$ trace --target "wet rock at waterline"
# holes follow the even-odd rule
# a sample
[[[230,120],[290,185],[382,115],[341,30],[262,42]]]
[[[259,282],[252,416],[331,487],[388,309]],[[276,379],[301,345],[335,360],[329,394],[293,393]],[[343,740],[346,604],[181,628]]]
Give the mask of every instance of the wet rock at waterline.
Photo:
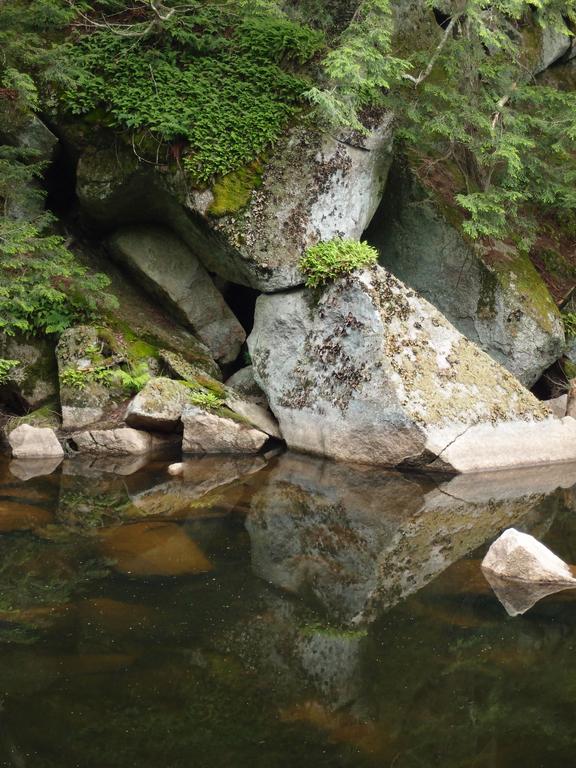
[[[331,620],[355,625],[367,623],[431,581],[452,564],[493,536],[494,530],[516,524],[531,527],[546,517],[543,501],[558,489],[569,488],[576,482],[576,466],[552,467],[464,475],[436,485],[431,479],[378,470],[368,466],[344,464],[285,453],[269,471],[267,483],[254,495],[246,526],[251,542],[252,568],[257,575],[285,591],[317,601]],[[557,490],[559,504],[564,490]]]
[[[140,429],[147,429],[165,432],[179,431],[181,427],[180,418],[184,407],[190,400],[190,388],[183,383],[162,377],[156,377],[148,382],[129,404],[125,416],[125,421],[128,426]]]
[[[169,435],[155,434],[127,427],[108,429],[93,429],[74,433],[67,439],[71,450],[86,454],[115,456],[144,454],[179,445],[180,435]]]
[[[532,608],[538,602],[546,597],[553,595],[568,589],[574,589],[576,585],[543,583],[504,578],[500,577],[489,571],[484,571],[485,578],[499,601],[505,609],[509,616],[522,615]]]
[[[230,412],[228,416],[204,410],[194,405],[188,405],[182,413],[182,421],[184,428],[182,450],[189,453],[204,454],[222,453],[241,454],[258,453],[269,438],[267,434],[255,428],[246,420],[240,417],[234,418],[234,413]]]
[[[178,464],[170,465],[168,469],[169,475],[171,467],[178,467],[177,479],[169,480],[147,488],[134,491],[130,495],[132,503],[144,514],[180,519],[195,516],[203,516],[222,515],[220,509],[224,501],[239,483],[266,467],[266,462],[261,455],[245,456],[225,455],[207,456],[190,457]],[[218,511],[214,512],[211,507],[216,507]]]
[[[208,273],[191,250],[169,230],[156,227],[134,226],[119,230],[110,238],[109,248],[114,257],[133,271],[142,281],[144,286],[172,308],[177,317],[193,328],[200,338],[209,348],[217,361],[227,363],[235,360],[245,339],[245,332],[214,285]]]
[[[12,452],[12,456],[16,459],[59,458],[64,455],[64,451],[53,430],[49,428],[39,428],[24,424],[11,431],[7,438]]]
[[[549,411],[508,372],[458,332],[441,313],[382,268],[376,267],[337,280],[317,296],[307,289],[262,296],[257,300],[254,329],[248,341],[256,380],[266,393],[287,445],[294,450],[355,462],[383,465],[425,466],[434,469],[467,472],[576,459],[576,420],[552,420]]]

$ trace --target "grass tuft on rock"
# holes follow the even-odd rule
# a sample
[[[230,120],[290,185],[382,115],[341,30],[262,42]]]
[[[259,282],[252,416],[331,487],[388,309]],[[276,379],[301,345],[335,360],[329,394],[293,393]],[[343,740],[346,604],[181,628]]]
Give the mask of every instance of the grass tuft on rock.
[[[335,238],[329,241],[319,243],[307,249],[305,254],[300,261],[300,268],[306,277],[306,286],[312,288],[320,287],[332,281],[357,269],[374,265],[378,259],[378,251],[367,243],[347,239]]]

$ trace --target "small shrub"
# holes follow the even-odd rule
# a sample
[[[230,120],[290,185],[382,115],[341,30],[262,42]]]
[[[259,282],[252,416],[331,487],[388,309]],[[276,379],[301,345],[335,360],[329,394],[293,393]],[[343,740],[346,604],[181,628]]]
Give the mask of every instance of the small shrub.
[[[192,404],[204,409],[211,411],[216,411],[223,407],[225,403],[223,399],[214,393],[205,391],[193,391],[190,396],[190,401]]]
[[[0,358],[0,385],[6,383],[10,377],[10,373],[13,368],[17,367],[21,362],[17,360],[6,359]]]
[[[306,277],[306,287],[317,288],[343,275],[350,274],[353,270],[375,264],[378,258],[378,251],[365,242],[337,238],[308,248],[300,263],[300,268]]]
[[[562,314],[562,316],[566,337],[571,338],[576,337],[576,313],[572,312],[566,312]]]

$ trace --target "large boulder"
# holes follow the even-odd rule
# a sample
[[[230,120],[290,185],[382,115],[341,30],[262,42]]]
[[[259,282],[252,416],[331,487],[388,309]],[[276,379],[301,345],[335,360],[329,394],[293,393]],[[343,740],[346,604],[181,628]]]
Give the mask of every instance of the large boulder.
[[[310,245],[335,236],[358,238],[367,226],[377,207],[384,189],[391,156],[392,115],[384,115],[365,137],[345,135],[334,137],[304,128],[295,128],[276,144],[261,177],[254,177],[254,189],[238,204],[230,205],[220,199],[234,182],[232,173],[219,188],[194,193],[179,172],[154,171],[138,162],[129,148],[88,148],[81,154],[77,170],[77,191],[83,211],[109,227],[124,223],[156,221],[168,226],[193,250],[205,267],[230,281],[265,291],[281,290],[304,282],[298,266],[303,251]]]
[[[184,431],[182,448],[184,452],[200,454],[212,454],[216,453],[229,454],[257,454],[269,438],[267,434],[255,428],[246,420],[236,416],[233,412],[222,409],[220,413],[211,412],[194,405],[188,405],[182,413],[182,420]]]
[[[405,161],[398,161],[394,165],[384,200],[367,233],[367,239],[380,250],[380,263],[439,309],[457,329],[515,375],[526,386],[531,386],[562,353],[565,341],[563,324],[557,307],[546,286],[528,257],[503,244],[487,251],[466,241],[453,214],[438,196],[419,182]]]
[[[384,465],[420,466],[462,472],[576,459],[576,421],[568,418],[557,420],[514,377],[462,335],[438,311],[386,271],[377,266],[337,280],[317,296],[307,289],[262,296],[257,301],[254,329],[248,341],[256,379],[266,393],[287,445],[295,450],[356,462]]]
[[[49,428],[42,428],[34,427],[24,424],[9,432],[8,439],[12,452],[13,458],[18,459],[57,458],[64,456],[64,451],[53,430]]]
[[[183,322],[193,328],[200,338],[210,349],[216,360],[224,363],[231,362],[236,358],[245,339],[245,333],[195,254],[180,239],[167,229],[150,226],[133,226],[120,229],[109,239],[109,250],[115,258],[129,268],[142,282],[145,287],[169,305],[176,316]]]

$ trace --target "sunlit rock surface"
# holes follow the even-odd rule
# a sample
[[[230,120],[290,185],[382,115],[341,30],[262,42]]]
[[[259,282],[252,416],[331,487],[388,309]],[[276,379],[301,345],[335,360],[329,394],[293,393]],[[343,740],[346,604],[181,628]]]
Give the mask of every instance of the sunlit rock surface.
[[[58,458],[64,455],[63,449],[53,429],[34,427],[23,423],[22,425],[11,431],[7,438],[14,458],[19,459]]]
[[[185,453],[198,454],[253,454],[258,453],[268,439],[269,435],[256,428],[247,420],[238,420],[233,418],[233,413],[229,416],[209,411],[193,405],[187,405],[182,412],[182,423],[184,427],[182,449]]]
[[[367,622],[422,587],[456,561],[491,537],[494,532],[538,514],[539,504],[558,487],[570,487],[576,480],[576,466],[559,474],[556,468],[519,472],[503,472],[461,476],[436,484],[429,479],[419,479],[381,470],[322,461],[287,454],[279,458],[265,486],[254,496],[246,527],[250,535],[252,567],[259,576],[289,592],[314,598],[333,619],[352,624]]]
[[[254,327],[248,341],[256,380],[266,393],[287,445],[294,450],[355,462],[391,466],[418,466],[467,472],[576,459],[576,421],[551,419],[549,411],[508,372],[464,337],[431,305],[382,268],[376,267],[335,280],[318,295],[306,289],[258,297]]]

